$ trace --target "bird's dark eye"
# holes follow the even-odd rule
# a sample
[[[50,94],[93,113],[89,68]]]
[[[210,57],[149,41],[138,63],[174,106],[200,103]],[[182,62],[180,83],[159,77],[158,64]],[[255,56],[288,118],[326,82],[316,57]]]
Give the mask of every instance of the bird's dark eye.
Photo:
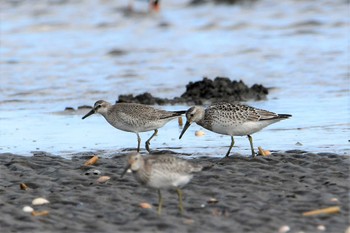
[[[189,115],[192,117],[195,115],[193,113]]]
[[[97,110],[99,108],[102,107],[101,104],[98,104],[96,107]]]

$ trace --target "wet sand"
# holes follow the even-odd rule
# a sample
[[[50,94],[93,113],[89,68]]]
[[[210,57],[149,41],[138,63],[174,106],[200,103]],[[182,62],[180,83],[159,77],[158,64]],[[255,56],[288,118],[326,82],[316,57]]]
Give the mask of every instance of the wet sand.
[[[122,180],[120,176],[126,163],[126,156],[120,154],[110,158],[100,158],[96,164],[89,167],[82,167],[85,161],[92,156],[92,153],[79,154],[70,160],[44,153],[40,153],[31,157],[23,157],[12,154],[0,154],[0,224],[2,233],[13,232],[217,232],[252,232],[269,233],[278,232],[283,225],[289,226],[291,232],[345,232],[349,225],[349,157],[326,153],[317,154],[301,151],[276,152],[267,157],[259,157],[252,159],[236,155],[224,159],[212,158],[196,158],[191,161],[213,166],[209,169],[197,174],[184,189],[184,215],[180,216],[177,207],[177,197],[174,191],[163,191],[164,203],[162,216],[157,217],[157,191],[140,186],[129,172]],[[341,209],[340,213],[305,217],[302,212],[339,205]],[[38,211],[46,210],[50,213],[45,216],[34,216],[21,210],[26,204]],[[38,197],[43,197],[51,202],[43,206],[31,206],[32,200]],[[108,182],[100,184],[95,180],[103,174],[112,177]],[[152,205],[152,209],[140,209],[139,204],[146,201]],[[26,183],[29,189],[21,191],[19,183]],[[99,170],[102,174],[96,175],[88,169]],[[216,198],[217,203],[207,203],[212,198]],[[325,231],[318,230],[319,225],[324,225]]]

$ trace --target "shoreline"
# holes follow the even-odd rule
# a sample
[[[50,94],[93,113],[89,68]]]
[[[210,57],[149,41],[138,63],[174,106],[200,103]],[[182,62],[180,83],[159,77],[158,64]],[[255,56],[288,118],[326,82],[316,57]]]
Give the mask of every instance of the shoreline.
[[[70,160],[44,153],[28,157],[5,153],[0,154],[0,195],[2,218],[0,222],[2,232],[233,232],[279,232],[283,226],[288,226],[291,232],[323,232],[317,228],[323,226],[326,232],[345,232],[349,225],[349,173],[350,157],[329,153],[313,153],[295,150],[275,153],[270,156],[253,158],[237,156],[222,159],[206,157],[194,158],[190,161],[213,166],[209,169],[196,174],[189,184],[183,188],[184,198],[183,202],[185,211],[183,217],[178,214],[176,193],[172,191],[164,191],[164,205],[162,217],[157,217],[157,191],[140,186],[129,172],[121,180],[120,175],[126,163],[126,154],[119,154],[110,158],[99,158],[96,164],[88,167],[82,166],[90,156],[85,153],[78,154]],[[341,213],[312,216],[302,216],[303,212],[324,208],[339,205]],[[39,211],[48,210],[48,216],[34,216],[21,210],[26,204]],[[51,202],[42,206],[32,206],[31,201],[38,197],[43,197]],[[143,209],[138,206],[142,201],[151,204],[152,209]],[[104,183],[95,181],[101,176],[109,176],[110,180]],[[25,190],[20,190],[20,183],[25,183],[29,188]],[[94,174],[93,170],[98,170],[101,174]],[[160,157],[167,151],[158,153]]]

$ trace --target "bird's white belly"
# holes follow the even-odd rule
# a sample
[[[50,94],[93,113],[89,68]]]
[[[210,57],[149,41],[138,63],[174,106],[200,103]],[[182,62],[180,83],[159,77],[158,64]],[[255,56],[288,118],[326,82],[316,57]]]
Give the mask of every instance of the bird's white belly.
[[[221,134],[233,136],[243,136],[252,134],[259,131],[263,128],[273,123],[274,122],[268,121],[259,121],[253,122],[255,121],[248,121],[250,122],[246,122],[239,124],[235,123],[229,124],[218,124],[214,123],[211,130],[214,132]]]
[[[191,174],[184,174],[174,173],[170,172],[165,175],[163,174],[157,174],[157,172],[152,172],[148,185],[151,187],[159,189],[163,188],[180,187],[184,186],[185,185],[191,180],[192,176]]]

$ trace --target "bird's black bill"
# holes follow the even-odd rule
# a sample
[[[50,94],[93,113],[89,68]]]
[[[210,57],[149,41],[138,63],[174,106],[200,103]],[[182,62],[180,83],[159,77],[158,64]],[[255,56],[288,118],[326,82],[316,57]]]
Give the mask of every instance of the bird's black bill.
[[[91,111],[86,114],[86,115],[81,118],[84,119],[91,115],[95,113],[95,109],[92,109]]]
[[[179,137],[180,140],[187,129],[188,129],[191,124],[187,121]]]
[[[126,167],[121,175],[121,178],[123,178],[123,177],[127,171],[130,167],[130,165],[126,166]]]

